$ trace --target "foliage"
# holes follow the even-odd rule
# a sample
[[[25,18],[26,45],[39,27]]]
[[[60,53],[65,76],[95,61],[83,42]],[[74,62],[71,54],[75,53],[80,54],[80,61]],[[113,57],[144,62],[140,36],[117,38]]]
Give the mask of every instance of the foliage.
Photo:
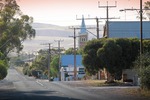
[[[141,80],[141,84],[142,88],[146,90],[150,90],[150,64],[149,66],[143,69],[142,68],[140,75],[141,73],[141,78],[140,76]]]
[[[22,51],[23,45],[21,44],[25,39],[34,37],[35,35],[35,31],[36,30],[32,29],[31,23],[33,22],[33,18],[32,18],[27,15],[23,15],[20,10],[18,5],[17,4],[15,0],[7,0],[5,5],[0,12],[0,46],[1,52],[3,52],[7,57],[7,55],[11,50],[16,49],[18,53],[21,49]]]
[[[88,42],[83,51],[83,61],[82,61],[86,69],[86,71],[92,75],[96,74],[99,70],[100,69],[106,68],[107,71],[112,75],[114,75],[120,78],[122,74],[122,69],[131,68],[133,61],[135,61],[136,57],[139,55],[139,51],[140,43],[138,39],[101,39],[99,40],[93,40]],[[148,44],[146,49],[149,48],[149,45],[147,41],[146,43]]]
[[[143,89],[147,89],[150,90],[150,52],[140,55],[134,63],[134,68],[137,70],[139,77],[140,75],[141,85]]]
[[[106,69],[109,73],[114,75],[116,72],[117,69],[118,71],[121,67],[120,62],[121,58],[120,60],[122,53],[122,48],[118,45],[114,42],[116,41],[109,39],[111,40],[107,40],[103,46],[102,48],[101,48],[97,51],[98,55],[99,59],[100,57],[100,61],[103,67],[104,65]]]
[[[74,48],[70,48],[66,50],[65,49],[65,54],[73,55],[74,53]],[[76,52],[76,54],[82,54],[83,50],[81,49],[77,49]]]
[[[86,72],[87,72],[91,75],[93,75],[97,73],[99,69],[101,69],[104,67],[102,66],[101,65],[99,58],[97,56],[97,50],[103,46],[104,39],[103,41],[103,39],[99,40],[95,40],[97,39],[89,41],[83,50],[83,56],[82,54],[83,58],[82,62],[85,67]]]
[[[150,9],[150,1],[145,2],[145,6],[144,4],[145,7],[143,8],[148,9]],[[150,11],[148,10],[146,10],[147,17],[149,18],[150,21]]]
[[[35,30],[32,28],[31,23],[33,22],[33,18],[28,16],[29,15],[23,15],[21,11],[20,10],[19,6],[17,5],[16,0],[5,0],[5,2],[0,10],[0,59],[4,61],[2,62],[0,62],[0,77],[1,79],[5,77],[7,74],[8,60],[8,52],[9,54],[12,50],[16,50],[18,54],[23,48],[22,42],[28,38],[36,37],[35,36]]]
[[[52,60],[50,66],[51,64],[50,69],[50,75],[54,77],[57,77],[57,75],[59,71],[59,56],[54,56]]]
[[[0,60],[0,80],[5,78],[7,74],[7,65],[6,67],[7,63],[6,65],[5,61]]]

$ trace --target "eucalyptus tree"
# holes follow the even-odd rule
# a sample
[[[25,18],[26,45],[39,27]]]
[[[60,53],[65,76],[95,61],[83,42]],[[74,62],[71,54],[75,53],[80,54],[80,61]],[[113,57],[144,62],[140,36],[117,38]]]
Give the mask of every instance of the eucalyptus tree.
[[[36,33],[34,29],[33,29],[31,25],[33,22],[33,18],[23,14],[20,9],[16,2],[16,0],[2,0],[5,2],[1,2],[0,5],[1,6],[0,9],[0,53],[3,55],[0,55],[0,79],[2,79],[7,75],[7,71],[8,61],[9,60],[7,54],[13,50],[17,50],[15,51],[18,52],[22,50],[23,48],[22,42],[27,39],[30,38],[35,37],[35,33]]]
[[[28,38],[36,37],[35,36],[35,31],[32,27],[31,25],[33,21],[33,18],[23,14],[22,13],[20,9],[15,0],[5,0],[5,4],[1,10],[0,13],[0,48],[1,52],[5,54],[6,57],[7,55],[11,50],[16,49],[17,51],[18,52],[22,50],[23,48],[22,42]]]

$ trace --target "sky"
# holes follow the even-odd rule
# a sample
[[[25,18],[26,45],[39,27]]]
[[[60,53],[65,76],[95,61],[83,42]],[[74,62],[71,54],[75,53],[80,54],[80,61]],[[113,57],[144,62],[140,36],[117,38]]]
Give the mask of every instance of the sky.
[[[34,18],[34,22],[45,23],[57,25],[62,26],[76,25],[80,25],[81,21],[77,20],[76,21],[76,17],[81,19],[83,14],[85,18],[96,18],[94,17],[102,18],[106,18],[106,9],[104,8],[99,8],[98,5],[98,1],[100,2],[99,6],[106,6],[108,1],[108,5],[111,6],[115,6],[115,0],[20,0],[16,0],[20,8],[23,13],[33,17]],[[140,5],[140,0],[116,0],[117,2],[117,7],[113,8],[109,8],[109,17],[116,17],[121,19],[114,19],[117,20],[139,20],[135,17],[139,14],[135,11],[123,12],[118,11],[121,9],[130,8],[135,8],[139,9],[140,8],[139,3]],[[89,20],[85,22],[87,23],[85,24],[96,24],[95,20]],[[143,0],[143,5],[145,1],[150,1],[150,0]],[[102,23],[106,21],[101,19]]]

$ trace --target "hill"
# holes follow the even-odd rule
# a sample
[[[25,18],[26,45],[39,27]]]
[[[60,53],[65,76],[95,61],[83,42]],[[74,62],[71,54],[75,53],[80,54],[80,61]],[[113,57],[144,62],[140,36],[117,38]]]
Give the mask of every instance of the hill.
[[[23,46],[24,44],[24,50],[22,51],[30,51],[30,52],[39,50],[40,49],[44,49],[49,48],[42,45],[40,44],[48,43],[52,43],[53,47],[57,47],[59,45],[57,45],[58,43],[53,40],[65,40],[61,43],[61,47],[63,47],[67,49],[68,48],[73,47],[74,43],[73,38],[68,37],[71,36],[73,36],[74,33],[72,29],[70,29],[67,27],[60,26],[48,24],[40,23],[33,23],[32,26],[36,31],[36,35],[34,39],[30,40],[29,39],[25,41],[24,40]],[[93,35],[89,34],[89,39],[96,38]],[[92,33],[96,34],[96,29],[92,30],[89,30],[93,32]],[[77,37],[80,30],[77,30],[76,33]]]

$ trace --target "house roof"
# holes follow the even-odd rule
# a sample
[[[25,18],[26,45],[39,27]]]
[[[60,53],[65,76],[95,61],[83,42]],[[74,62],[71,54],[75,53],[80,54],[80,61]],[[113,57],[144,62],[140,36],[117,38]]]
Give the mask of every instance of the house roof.
[[[74,55],[61,55],[61,66],[65,67],[69,65],[74,66]],[[82,56],[80,55],[76,55],[76,66],[83,66],[82,63]]]
[[[109,24],[109,38],[140,38],[140,22],[138,21],[110,21]],[[143,38],[146,39],[150,39],[150,22],[148,21],[143,21]]]

